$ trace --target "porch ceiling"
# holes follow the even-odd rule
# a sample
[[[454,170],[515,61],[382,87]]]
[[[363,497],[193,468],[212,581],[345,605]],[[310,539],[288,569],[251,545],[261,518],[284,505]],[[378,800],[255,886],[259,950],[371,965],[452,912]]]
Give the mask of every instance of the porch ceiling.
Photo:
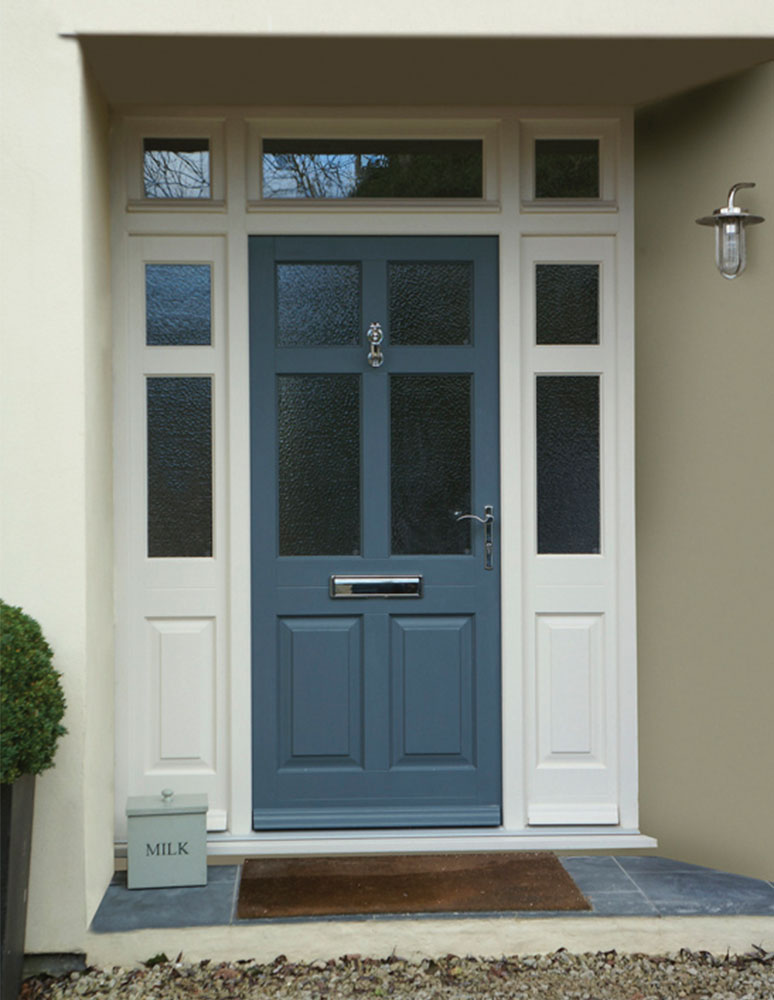
[[[643,105],[736,73],[774,57],[774,38],[698,39],[427,39],[108,36],[80,35],[79,39],[99,84],[110,104],[187,105],[392,106],[405,104],[459,106],[496,105]]]

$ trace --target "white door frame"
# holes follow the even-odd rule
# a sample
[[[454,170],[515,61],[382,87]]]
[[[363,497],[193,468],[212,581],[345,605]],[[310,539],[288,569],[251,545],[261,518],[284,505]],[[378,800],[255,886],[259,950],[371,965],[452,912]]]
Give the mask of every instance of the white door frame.
[[[449,849],[643,847],[656,842],[639,834],[637,817],[633,413],[633,176],[632,115],[628,109],[496,108],[366,112],[208,109],[124,115],[116,121],[114,148],[113,231],[116,413],[115,426],[117,701],[116,840],[124,840],[123,811],[127,794],[154,794],[167,785],[210,793],[211,854]],[[497,235],[500,243],[500,305],[503,785],[503,826],[491,831],[367,831],[253,834],[251,829],[250,738],[250,608],[247,236],[306,234]],[[264,135],[324,137],[481,137],[484,143],[484,198],[452,203],[262,203],[258,184],[260,139]],[[144,435],[144,375],[210,373],[215,381],[215,554],[213,560],[149,560],[145,558]],[[534,379],[537,372],[601,374],[603,381],[602,557],[536,557],[534,528]],[[149,259],[213,261],[214,340],[212,348],[144,348],[142,262]],[[601,344],[593,349],[533,347],[532,262],[538,260],[604,259]],[[141,198],[140,150],[143,135],[207,135],[213,152],[213,199],[199,204],[156,203]],[[536,202],[532,197],[532,139],[542,136],[599,137],[602,169],[600,198],[592,202]],[[546,740],[553,712],[562,718],[570,702],[551,696],[550,679],[567,676],[561,653],[568,641],[590,652],[578,691],[594,703],[579,728],[589,732],[588,752],[556,750]],[[206,738],[193,739],[169,693],[186,675],[191,631],[202,638],[189,694]],[[575,802],[567,791],[583,774],[584,794]],[[162,735],[179,756],[161,754]]]

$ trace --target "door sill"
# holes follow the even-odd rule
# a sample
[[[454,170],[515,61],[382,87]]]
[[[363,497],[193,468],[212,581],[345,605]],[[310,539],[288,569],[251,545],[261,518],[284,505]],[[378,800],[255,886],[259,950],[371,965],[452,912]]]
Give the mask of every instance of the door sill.
[[[649,849],[657,846],[657,840],[635,829],[579,827],[558,827],[549,829],[507,830],[502,829],[406,830],[391,830],[301,831],[256,833],[245,836],[211,833],[208,837],[207,854],[214,857],[315,854],[405,853],[522,850],[586,851],[591,850]],[[117,853],[125,853],[125,845],[119,845]]]

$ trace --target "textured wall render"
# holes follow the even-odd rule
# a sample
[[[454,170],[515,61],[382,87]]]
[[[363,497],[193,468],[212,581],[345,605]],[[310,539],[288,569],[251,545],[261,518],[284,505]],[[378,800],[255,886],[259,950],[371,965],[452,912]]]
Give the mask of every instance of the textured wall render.
[[[39,5],[8,4],[1,9],[3,119],[10,139],[2,149],[3,188],[9,195],[1,203],[5,253],[3,260],[2,435],[2,595],[37,618],[55,652],[55,666],[63,674],[68,734],[60,743],[54,768],[38,778],[28,918],[28,951],[72,951],[83,947],[87,922],[111,872],[112,721],[112,468],[107,200],[106,115],[87,85],[77,42],[58,38],[55,14]]]
[[[770,624],[774,577],[774,456],[772,452],[774,347],[771,280],[774,273],[774,62],[733,79],[641,111],[636,132],[637,400],[637,447],[639,678],[641,829],[659,838],[659,854],[769,879],[774,869],[774,803],[769,784],[774,765],[774,670],[774,639]],[[742,180],[758,181],[740,202],[768,219],[750,232],[748,270],[735,281],[725,281],[714,268],[712,234],[693,221],[724,203],[729,185]]]

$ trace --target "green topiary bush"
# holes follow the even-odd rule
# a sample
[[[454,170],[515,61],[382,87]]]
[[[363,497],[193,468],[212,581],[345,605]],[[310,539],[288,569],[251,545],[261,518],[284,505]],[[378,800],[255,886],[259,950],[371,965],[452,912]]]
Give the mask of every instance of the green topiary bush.
[[[66,707],[58,673],[51,665],[53,654],[38,623],[19,608],[11,606],[0,600],[0,783],[11,783],[24,774],[38,774],[52,765],[58,739],[67,732],[61,722]]]

